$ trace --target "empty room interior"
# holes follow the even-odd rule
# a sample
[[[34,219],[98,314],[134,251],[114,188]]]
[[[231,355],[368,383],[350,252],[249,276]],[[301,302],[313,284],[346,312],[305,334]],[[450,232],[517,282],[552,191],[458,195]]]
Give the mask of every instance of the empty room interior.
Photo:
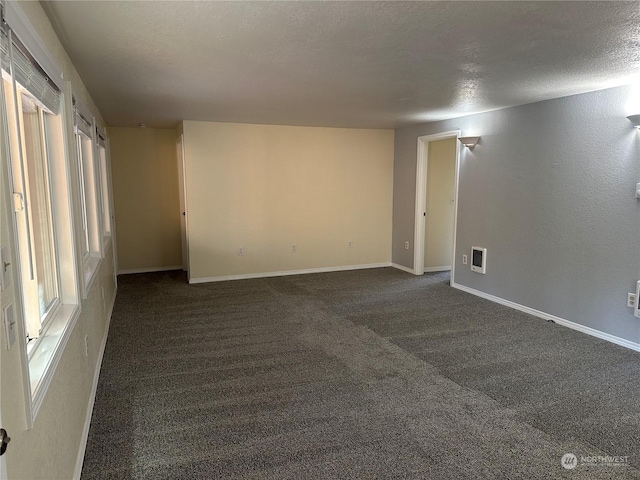
[[[212,479],[217,478],[640,479],[640,10],[638,2],[490,1],[379,2],[375,1],[1,1],[0,31],[0,245],[2,326],[0,330],[0,479]]]

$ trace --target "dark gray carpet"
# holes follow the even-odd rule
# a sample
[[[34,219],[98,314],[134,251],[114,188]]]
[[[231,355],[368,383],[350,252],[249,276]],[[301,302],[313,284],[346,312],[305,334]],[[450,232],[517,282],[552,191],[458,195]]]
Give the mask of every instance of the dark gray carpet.
[[[447,273],[416,277],[393,268],[190,285],[179,272],[121,276],[96,398],[82,479],[348,478],[511,479],[581,479],[640,478],[640,354],[450,288]],[[589,467],[581,457],[624,456],[616,467],[599,459]],[[580,464],[572,471],[561,467],[561,455],[572,452]]]

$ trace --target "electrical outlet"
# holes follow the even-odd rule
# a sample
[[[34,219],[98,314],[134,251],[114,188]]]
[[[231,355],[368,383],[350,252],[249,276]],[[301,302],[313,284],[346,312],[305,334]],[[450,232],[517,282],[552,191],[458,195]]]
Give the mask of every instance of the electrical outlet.
[[[297,254],[297,245],[293,244],[291,248],[291,253],[295,254],[296,252]]]
[[[468,265],[468,256],[465,254],[463,254],[462,257],[462,263],[466,265],[467,263]]]
[[[352,248],[353,246],[353,241],[350,240],[348,243],[348,248]]]
[[[628,293],[627,302],[627,307],[633,308],[635,307],[636,295],[633,293]]]
[[[408,250],[409,250],[409,241],[406,241],[405,244],[405,249]]]
[[[238,247],[237,252],[238,256],[240,256],[244,255],[244,248],[242,247]]]

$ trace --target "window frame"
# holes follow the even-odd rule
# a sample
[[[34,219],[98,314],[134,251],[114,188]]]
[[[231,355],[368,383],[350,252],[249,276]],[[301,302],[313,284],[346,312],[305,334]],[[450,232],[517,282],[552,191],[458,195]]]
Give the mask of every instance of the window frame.
[[[89,292],[97,274],[101,260],[104,256],[104,246],[102,230],[101,205],[101,194],[97,156],[95,118],[83,104],[73,95],[73,102],[75,153],[77,171],[81,220],[80,231],[80,236],[82,248],[80,252],[82,265],[83,279],[83,298],[87,298]],[[80,125],[84,122],[84,130]]]
[[[99,128],[96,126],[96,157],[98,164],[98,172],[101,194],[100,198],[101,210],[100,208],[102,238],[103,258],[106,249],[113,237],[113,228],[114,220],[112,199],[111,171],[109,141],[106,134],[101,133]]]
[[[31,427],[40,409],[66,346],[81,311],[75,241],[73,204],[68,135],[68,112],[70,108],[70,82],[64,83],[64,88],[57,91],[59,101],[56,113],[49,110],[31,94],[28,88],[16,82],[16,77],[11,74],[14,67],[12,49],[24,52],[25,45],[14,39],[10,25],[7,32],[10,66],[3,65],[0,77],[0,112],[2,127],[0,134],[5,148],[8,192],[20,192],[24,205],[29,209],[32,199],[20,177],[27,166],[22,138],[24,134],[24,121],[22,109],[23,94],[35,101],[38,108],[38,137],[41,142],[40,149],[46,165],[46,194],[50,209],[48,214],[51,230],[58,302],[53,310],[48,308],[37,340],[28,348],[26,340],[26,303],[33,303],[33,297],[28,298],[29,293],[25,291],[23,279],[26,274],[30,279],[32,266],[24,260],[33,259],[23,228],[29,223],[20,219],[15,207],[9,209],[13,241],[14,259],[17,275],[15,302],[17,318],[17,340],[13,347],[19,349],[23,364],[22,373],[27,427]],[[37,60],[29,56],[34,67],[39,68]],[[9,205],[18,205],[15,199]]]
[[[28,252],[21,252],[21,255],[32,257],[25,260],[30,263],[33,277],[29,281],[39,281],[36,272],[36,246],[34,221],[32,191],[29,168],[30,157],[24,153],[27,149],[25,129],[24,110],[24,96],[32,101],[37,109],[40,154],[46,176],[44,193],[48,206],[48,223],[47,227],[51,245],[49,247],[53,256],[53,268],[52,277],[55,293],[54,297],[44,312],[40,312],[38,335],[27,339],[27,351],[30,359],[56,317],[58,309],[61,304],[60,296],[61,284],[59,261],[60,257],[57,246],[57,229],[53,212],[52,179],[50,174],[45,122],[45,115],[49,115],[31,94],[24,88],[14,83],[13,88],[17,90],[13,100],[17,102],[16,107],[19,145],[18,150],[23,152],[20,159],[9,160],[16,163],[13,168],[18,168],[23,179],[23,184],[19,189],[24,198],[25,222],[29,224],[25,233],[23,228],[18,233],[20,243],[29,242]],[[33,323],[29,318],[33,301],[30,297],[29,302],[25,302],[25,320],[26,324]],[[27,283],[26,277],[22,277],[22,282]],[[25,201],[29,196],[29,202]],[[32,296],[28,292],[26,296]]]

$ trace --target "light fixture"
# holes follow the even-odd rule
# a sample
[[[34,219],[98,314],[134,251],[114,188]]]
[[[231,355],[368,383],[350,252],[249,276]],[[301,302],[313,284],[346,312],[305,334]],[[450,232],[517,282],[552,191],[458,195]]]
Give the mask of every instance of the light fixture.
[[[477,144],[479,142],[480,136],[470,136],[468,137],[459,137],[458,139],[462,144],[468,148],[473,149]]]
[[[627,116],[627,118],[633,125],[636,129],[640,129],[640,114],[634,114],[636,115],[631,115]]]

